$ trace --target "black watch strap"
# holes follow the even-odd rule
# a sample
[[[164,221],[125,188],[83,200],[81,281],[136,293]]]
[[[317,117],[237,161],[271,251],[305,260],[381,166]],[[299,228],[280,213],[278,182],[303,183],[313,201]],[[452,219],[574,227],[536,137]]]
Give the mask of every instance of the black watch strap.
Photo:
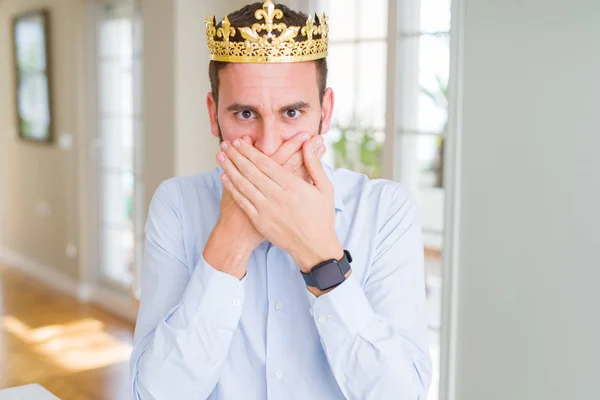
[[[311,274],[302,272],[302,275],[304,279],[306,286],[313,287],[317,287],[317,284],[315,280]]]
[[[345,276],[351,268],[352,256],[348,250],[344,250],[344,256],[339,260],[337,260],[342,276],[346,277]],[[311,273],[306,273],[302,272],[303,277],[306,285],[312,287],[318,287],[318,284],[315,279]],[[313,269],[316,269],[324,264],[329,263],[333,260],[329,260],[315,266]]]

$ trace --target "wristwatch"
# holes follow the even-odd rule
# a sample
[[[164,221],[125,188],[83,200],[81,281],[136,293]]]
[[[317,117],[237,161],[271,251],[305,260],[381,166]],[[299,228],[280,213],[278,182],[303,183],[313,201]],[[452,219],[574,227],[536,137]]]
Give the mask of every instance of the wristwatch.
[[[332,288],[339,285],[346,279],[346,275],[351,268],[350,264],[352,260],[351,254],[348,250],[344,250],[344,255],[341,260],[331,259],[320,263],[311,269],[310,273],[301,272],[307,286],[315,287],[322,291]]]

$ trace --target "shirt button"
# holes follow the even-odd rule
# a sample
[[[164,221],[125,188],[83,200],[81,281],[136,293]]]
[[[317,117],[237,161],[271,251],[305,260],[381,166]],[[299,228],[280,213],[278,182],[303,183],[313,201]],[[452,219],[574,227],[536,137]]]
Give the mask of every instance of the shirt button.
[[[281,311],[282,307],[283,307],[281,302],[276,302],[275,304],[275,308],[277,311]]]
[[[345,375],[343,374],[339,374],[338,377],[338,381],[343,384],[344,383],[345,383],[347,379]]]
[[[276,370],[274,374],[277,379],[278,377],[278,379],[282,377],[283,373],[281,370]]]
[[[232,303],[233,305],[238,306],[241,304],[241,300],[238,298],[233,298]]]
[[[311,308],[309,308],[309,312],[312,317],[313,315],[313,309]]]
[[[328,317],[324,315],[320,315],[322,316],[319,316],[318,320],[319,322],[324,324],[325,323],[328,321]]]

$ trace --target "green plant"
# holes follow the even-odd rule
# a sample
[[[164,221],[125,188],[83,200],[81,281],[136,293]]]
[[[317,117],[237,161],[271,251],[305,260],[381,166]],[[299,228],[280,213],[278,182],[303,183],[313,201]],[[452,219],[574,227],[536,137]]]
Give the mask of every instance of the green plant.
[[[380,178],[381,174],[382,160],[381,159],[383,144],[378,138],[376,134],[377,130],[371,127],[366,126],[356,121],[346,125],[335,123],[334,126],[340,133],[339,139],[333,143],[333,148],[335,156],[335,166],[341,168],[345,168],[368,175],[371,178]]]
[[[427,169],[433,171],[435,174],[436,179],[434,187],[441,188],[444,186],[443,178],[444,172],[444,139],[447,129],[447,120],[437,138],[436,145],[437,145],[436,158]],[[436,106],[447,109],[448,105],[448,85],[442,81],[440,77],[436,76],[437,87],[435,92],[421,86],[421,91],[428,97],[429,97]]]

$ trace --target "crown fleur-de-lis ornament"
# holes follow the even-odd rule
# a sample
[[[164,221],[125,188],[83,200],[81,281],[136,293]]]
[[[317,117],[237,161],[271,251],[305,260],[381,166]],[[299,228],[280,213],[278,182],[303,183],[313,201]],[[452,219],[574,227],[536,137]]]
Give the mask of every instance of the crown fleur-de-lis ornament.
[[[250,27],[233,27],[226,16],[217,30],[214,16],[206,18],[205,25],[210,59],[214,61],[245,63],[278,63],[309,61],[326,58],[328,50],[328,32],[327,18],[324,13],[321,18],[315,15],[315,20],[309,17],[304,26],[288,26],[284,23],[276,21],[282,19],[284,15],[283,11],[275,6],[271,0],[267,0],[263,3],[262,7],[256,10],[254,15],[256,22]],[[238,31],[242,40],[232,41]]]

